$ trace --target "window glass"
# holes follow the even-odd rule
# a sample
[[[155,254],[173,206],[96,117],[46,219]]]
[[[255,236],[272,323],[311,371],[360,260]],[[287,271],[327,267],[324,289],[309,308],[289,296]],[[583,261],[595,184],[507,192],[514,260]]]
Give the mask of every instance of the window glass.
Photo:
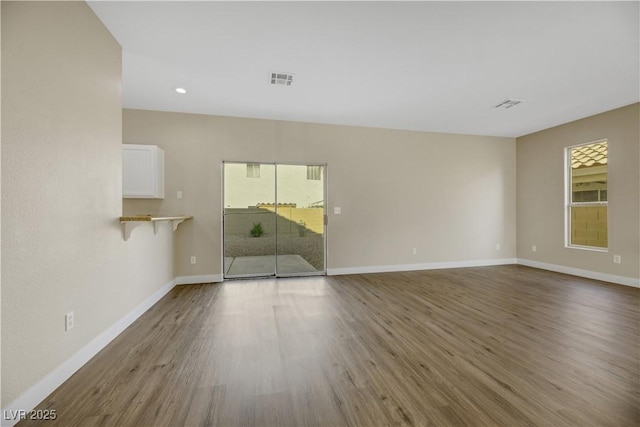
[[[322,176],[322,166],[316,165],[308,165],[307,168],[307,180],[321,180]]]
[[[247,175],[246,173],[247,178],[260,178],[260,164],[258,163],[247,163],[246,167]]]
[[[582,246],[600,248],[608,248],[608,224],[607,219],[608,211],[607,198],[608,172],[608,145],[606,140],[593,143],[585,144],[568,148],[568,154],[570,162],[569,175],[570,188],[568,192],[569,196],[568,206],[569,212],[569,244],[575,246]]]

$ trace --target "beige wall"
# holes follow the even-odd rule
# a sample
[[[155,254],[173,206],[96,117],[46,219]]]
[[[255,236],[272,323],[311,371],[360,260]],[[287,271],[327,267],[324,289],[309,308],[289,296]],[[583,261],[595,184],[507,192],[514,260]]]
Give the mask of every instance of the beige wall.
[[[122,213],[121,169],[121,48],[84,2],[2,2],[2,6],[2,273],[2,404],[5,408],[141,303],[173,279],[172,250],[173,233],[163,230],[155,236],[150,226],[136,229],[131,239],[125,243],[117,219]],[[75,311],[75,326],[70,332],[64,332],[64,314]]]
[[[328,230],[328,269],[333,269],[511,258],[515,258],[515,139],[403,131],[134,110],[123,110],[123,138],[125,143],[156,144],[165,149],[166,169],[166,200],[124,200],[124,210],[128,213],[184,213],[195,216],[194,220],[182,225],[183,229],[177,236],[176,265],[178,275],[221,274],[221,181],[223,160],[267,162],[327,164],[329,225]],[[334,206],[342,207],[342,215],[333,215]],[[190,265],[190,255],[197,256],[198,264]],[[183,199],[176,199],[176,190],[183,190]]]
[[[640,148],[640,103],[628,106],[529,135],[517,138],[517,214],[518,258],[619,276],[634,278],[640,278]],[[565,247],[564,150],[567,146],[594,141],[608,139],[608,252],[598,252]],[[614,254],[622,256],[622,264],[612,263]],[[531,245],[536,245],[538,251],[532,252]]]

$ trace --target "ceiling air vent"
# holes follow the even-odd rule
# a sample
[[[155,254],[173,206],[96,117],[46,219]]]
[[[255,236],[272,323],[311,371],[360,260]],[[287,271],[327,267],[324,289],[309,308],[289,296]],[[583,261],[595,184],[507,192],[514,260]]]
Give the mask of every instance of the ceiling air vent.
[[[517,105],[521,103],[523,101],[517,100],[507,99],[494,106],[494,108],[502,108],[507,109]]]
[[[270,75],[270,80],[271,84],[276,85],[280,85],[291,86],[292,84],[293,78],[293,74],[287,73],[275,72],[271,72]]]

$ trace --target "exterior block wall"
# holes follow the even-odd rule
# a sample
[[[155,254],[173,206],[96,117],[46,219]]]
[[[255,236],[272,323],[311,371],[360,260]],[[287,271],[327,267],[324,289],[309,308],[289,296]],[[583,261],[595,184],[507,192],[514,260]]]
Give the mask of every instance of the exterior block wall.
[[[607,206],[589,206],[587,207],[573,207],[571,210],[572,214],[571,223],[571,243],[577,245],[582,245],[608,248]]]

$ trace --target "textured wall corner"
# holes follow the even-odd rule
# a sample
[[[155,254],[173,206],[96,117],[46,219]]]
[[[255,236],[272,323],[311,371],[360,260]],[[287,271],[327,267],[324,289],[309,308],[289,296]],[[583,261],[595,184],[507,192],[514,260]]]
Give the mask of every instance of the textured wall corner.
[[[140,232],[129,242],[124,241],[118,218],[122,215],[122,167],[121,48],[85,2],[2,2],[2,234],[2,408],[17,401],[36,403],[50,392],[38,387],[45,378],[160,288],[173,280],[173,233]],[[65,333],[64,316],[72,310],[75,314],[75,327]]]

